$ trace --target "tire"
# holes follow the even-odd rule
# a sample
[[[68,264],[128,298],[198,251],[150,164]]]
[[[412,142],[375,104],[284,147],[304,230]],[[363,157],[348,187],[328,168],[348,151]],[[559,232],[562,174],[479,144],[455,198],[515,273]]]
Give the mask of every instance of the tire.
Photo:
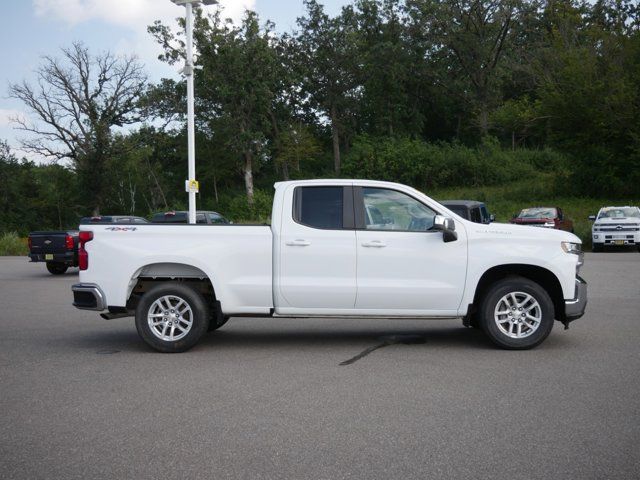
[[[201,294],[190,286],[176,282],[165,282],[153,287],[143,295],[136,309],[135,322],[139,336],[151,347],[163,353],[174,353],[183,352],[193,347],[200,339],[209,327],[210,318],[208,304]]]
[[[538,284],[526,278],[514,276],[500,280],[491,286],[485,295],[480,308],[480,321],[482,329],[494,344],[504,349],[519,350],[534,348],[545,340],[552,330],[554,322],[554,306],[549,294]]]
[[[50,273],[54,275],[60,275],[64,274],[67,270],[68,266],[62,263],[50,262],[46,262],[46,267],[49,272]]]
[[[596,253],[604,251],[603,250],[603,246],[600,244],[595,243],[593,244],[592,245],[592,252]]]

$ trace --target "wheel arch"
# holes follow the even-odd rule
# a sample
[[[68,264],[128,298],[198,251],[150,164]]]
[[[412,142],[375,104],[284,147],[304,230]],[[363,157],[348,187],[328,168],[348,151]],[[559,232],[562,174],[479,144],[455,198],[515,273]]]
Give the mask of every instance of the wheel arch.
[[[176,262],[158,262],[154,263],[150,263],[140,267],[131,275],[127,295],[127,309],[135,309],[136,306],[141,296],[152,287],[157,284],[170,281],[188,284],[205,296],[214,307],[219,305],[216,295],[216,290],[214,286],[214,282],[208,274],[201,269],[191,264]]]
[[[479,280],[474,294],[472,306],[472,313],[476,312],[484,295],[493,283],[499,280],[512,276],[519,276],[533,281],[540,285],[549,295],[553,303],[555,319],[561,321],[565,320],[564,300],[562,287],[560,282],[556,275],[551,271],[543,267],[529,264],[504,264],[502,265],[494,266],[483,273]],[[472,318],[469,322],[473,322]]]

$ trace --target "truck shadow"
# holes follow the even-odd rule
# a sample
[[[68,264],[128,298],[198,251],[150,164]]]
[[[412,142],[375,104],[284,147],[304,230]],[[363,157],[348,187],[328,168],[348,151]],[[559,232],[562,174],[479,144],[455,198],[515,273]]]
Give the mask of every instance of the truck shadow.
[[[318,329],[287,331],[251,331],[235,329],[230,325],[204,337],[199,344],[200,348],[228,349],[242,347],[267,348],[287,348],[324,349],[328,347],[352,347],[355,353],[361,350],[369,348],[377,349],[392,345],[411,345],[443,348],[454,347],[490,349],[494,348],[479,330],[460,327],[417,329],[395,329],[391,328],[367,330],[363,328],[355,330],[347,330],[342,328],[338,331],[327,329]]]
[[[350,365],[379,349],[389,347],[399,348],[404,346],[437,350],[455,348],[463,350],[472,349],[490,351],[500,351],[485,336],[480,330],[460,327],[395,328],[349,329],[312,328],[306,329],[292,328],[288,330],[269,331],[262,327],[258,330],[250,330],[244,326],[235,328],[230,324],[219,330],[206,334],[190,352],[201,353],[229,352],[247,350],[296,350],[317,351],[337,348],[336,353],[344,357],[339,359],[341,365]],[[67,346],[91,350],[98,354],[123,353],[140,353],[159,354],[141,340],[134,329],[127,328],[109,332],[103,331],[86,333],[77,337],[70,343],[67,337]],[[548,348],[564,348],[565,336],[556,334],[551,335],[543,344]]]

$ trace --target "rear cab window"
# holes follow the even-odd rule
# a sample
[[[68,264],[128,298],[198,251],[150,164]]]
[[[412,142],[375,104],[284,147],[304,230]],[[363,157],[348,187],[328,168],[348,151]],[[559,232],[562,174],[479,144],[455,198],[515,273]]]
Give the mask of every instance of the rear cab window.
[[[334,230],[353,229],[353,199],[352,188],[348,186],[304,186],[295,188],[293,206],[293,218],[296,223],[313,228]]]

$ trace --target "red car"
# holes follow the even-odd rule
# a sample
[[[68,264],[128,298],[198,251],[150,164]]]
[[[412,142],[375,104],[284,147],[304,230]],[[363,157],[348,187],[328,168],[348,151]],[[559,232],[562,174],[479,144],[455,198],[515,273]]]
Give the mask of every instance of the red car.
[[[519,214],[515,215],[510,221],[510,223],[522,225],[536,226],[537,227],[551,228],[568,231],[573,233],[574,231],[572,220],[565,218],[564,214],[561,208],[557,207],[535,207],[522,209]]]

